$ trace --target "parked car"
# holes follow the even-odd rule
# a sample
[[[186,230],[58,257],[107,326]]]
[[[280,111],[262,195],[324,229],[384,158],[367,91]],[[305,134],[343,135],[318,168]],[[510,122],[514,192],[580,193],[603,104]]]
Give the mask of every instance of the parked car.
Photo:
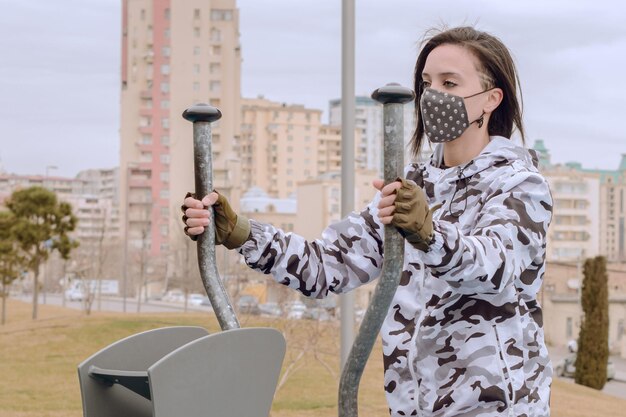
[[[244,295],[239,298],[237,305],[240,314],[251,314],[256,315],[260,314],[259,304],[257,298],[251,295]]]
[[[268,303],[259,304],[259,308],[261,315],[276,316],[280,316],[282,313],[282,311],[278,304],[274,302],[266,302]]]
[[[326,321],[331,320],[332,317],[326,309],[318,307],[312,308],[304,311],[302,318],[313,320],[322,321]]]
[[[287,304],[285,310],[287,313],[287,319],[302,319],[306,310],[307,310],[306,305],[300,301],[297,301],[292,303]]]
[[[70,301],[82,301],[86,299],[87,298],[87,294],[85,292],[82,288],[73,288],[65,291],[65,298]]]
[[[574,378],[576,370],[575,364],[576,358],[576,353],[572,353],[557,363],[555,367],[555,375],[562,377],[569,377]],[[607,380],[612,380],[615,376],[615,367],[612,361],[609,358],[607,365]]]
[[[203,301],[208,300],[208,297],[202,294],[198,293],[191,293],[190,295],[189,293],[187,300],[188,300],[188,304],[194,306],[198,306],[202,305]]]
[[[184,302],[185,296],[184,298],[184,293],[180,290],[170,290],[162,297],[163,301],[180,303]]]

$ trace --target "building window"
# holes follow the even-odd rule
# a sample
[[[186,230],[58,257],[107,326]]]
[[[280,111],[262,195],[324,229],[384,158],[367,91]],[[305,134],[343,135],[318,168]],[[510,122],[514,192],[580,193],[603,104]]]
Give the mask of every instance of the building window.
[[[161,109],[168,109],[169,107],[169,100],[161,100]]]
[[[199,56],[201,52],[201,50],[199,46],[195,46],[193,52],[193,53],[195,56]]]
[[[169,91],[169,84],[170,83],[165,82],[161,83],[161,92],[164,93],[168,93]]]
[[[165,19],[168,20],[170,19],[171,15],[171,13],[169,8],[166,8],[164,12]]]
[[[142,116],[140,119],[140,124],[139,122],[140,127],[150,127],[151,125],[151,117],[149,116]]]
[[[200,86],[199,82],[194,82],[193,85],[193,91],[198,91],[200,90]]]
[[[169,182],[169,172],[165,171],[160,173],[160,177],[161,181],[165,183]]]
[[[194,64],[193,66],[193,70],[194,74],[199,74],[200,72],[200,65],[198,64]]]
[[[141,142],[141,143],[145,145],[149,145],[152,144],[152,139],[151,135],[142,135]]]
[[[170,29],[168,28],[167,27],[164,31],[164,37],[167,39],[171,38],[170,37]]]
[[[194,9],[194,19],[199,19],[200,17],[200,9]]]
[[[165,75],[170,73],[170,68],[168,64],[165,64],[161,65],[161,74],[163,74]]]
[[[171,51],[169,46],[163,46],[162,48],[162,52],[163,56],[170,56],[170,53]]]
[[[233,19],[233,15],[232,10],[216,9],[212,9],[211,12],[211,20],[214,21],[229,21]]]
[[[142,152],[140,155],[140,162],[142,162],[147,163],[152,162],[152,153],[150,152]]]
[[[221,82],[219,81],[211,81],[210,84],[210,91],[215,93],[219,93],[221,89]]]
[[[566,337],[568,340],[572,338],[573,332],[573,320],[571,317],[567,317],[566,322]]]
[[[221,46],[217,45],[213,45],[211,49],[212,53],[212,55],[221,55]]]
[[[167,146],[171,145],[170,144],[170,139],[168,135],[165,135],[161,136],[161,144]]]
[[[145,20],[146,14],[145,9],[141,9],[140,14],[140,18],[142,21]]]
[[[160,228],[161,236],[168,236],[168,226],[167,224],[163,224],[159,226],[161,227]]]
[[[210,40],[214,42],[221,42],[222,40],[221,31],[215,28],[213,28],[212,30],[211,28]]]
[[[166,129],[169,129],[169,118],[162,118],[161,121],[161,126]]]
[[[160,158],[161,163],[166,165],[170,163],[170,155],[168,154],[162,154],[161,153]]]
[[[210,72],[211,74],[215,74],[220,72],[221,67],[220,63],[211,63],[210,66]]]
[[[169,207],[161,207],[160,209],[161,217],[162,217],[166,218],[169,217]]]
[[[169,244],[167,243],[162,243],[161,242],[160,247],[161,252],[165,252],[169,251]]]
[[[198,27],[194,27],[194,37],[199,38],[200,38],[201,32],[200,33],[200,28]]]

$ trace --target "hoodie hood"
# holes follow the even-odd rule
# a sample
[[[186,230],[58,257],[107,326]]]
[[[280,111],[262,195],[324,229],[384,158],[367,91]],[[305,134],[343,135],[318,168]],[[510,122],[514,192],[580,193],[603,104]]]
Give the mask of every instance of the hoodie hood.
[[[445,169],[441,169],[443,157],[443,144],[437,144],[427,167],[428,170],[437,170],[441,171],[439,175],[447,176],[448,170],[454,180],[458,180],[470,177],[477,173],[494,166],[507,165],[517,161],[534,171],[538,170],[538,156],[534,150],[525,148],[517,145],[507,138],[499,136],[491,136],[489,142],[477,157],[465,164]]]

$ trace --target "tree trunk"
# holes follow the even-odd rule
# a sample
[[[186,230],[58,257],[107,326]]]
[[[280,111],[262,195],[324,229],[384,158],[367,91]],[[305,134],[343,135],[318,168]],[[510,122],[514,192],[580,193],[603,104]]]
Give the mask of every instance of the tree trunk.
[[[37,319],[38,311],[38,297],[39,293],[38,288],[39,264],[34,268],[33,273],[34,273],[33,282],[33,300],[32,319],[35,320]]]
[[[2,290],[2,312],[1,323],[3,326],[6,322],[6,300],[7,296],[6,291],[6,285],[3,281]]]

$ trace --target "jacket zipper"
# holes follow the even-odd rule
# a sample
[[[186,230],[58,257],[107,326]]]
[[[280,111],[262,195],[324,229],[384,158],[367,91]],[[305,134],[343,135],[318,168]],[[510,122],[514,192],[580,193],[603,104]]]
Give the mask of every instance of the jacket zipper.
[[[508,411],[508,417],[515,417],[513,406],[514,407],[515,402],[514,389],[512,381],[510,378],[511,376],[511,372],[507,362],[504,357],[504,350],[497,330],[496,325],[492,325],[496,339],[497,345],[496,347],[499,366],[500,375],[502,379],[504,385],[504,389],[505,395]],[[506,368],[508,379],[504,374],[503,368]],[[509,382],[512,389],[509,392]]]
[[[414,364],[416,346],[416,342],[417,336],[419,330],[419,326],[424,315],[424,307],[419,316],[416,320],[414,333],[412,337],[409,351],[407,360],[408,360],[409,369],[412,379],[415,383],[415,405],[417,413],[417,417],[422,417],[422,412],[420,408],[420,398],[419,385],[415,371]],[[420,289],[420,294],[422,293],[425,285],[425,276],[426,272],[424,267],[422,264],[421,268],[422,276],[422,285]]]

